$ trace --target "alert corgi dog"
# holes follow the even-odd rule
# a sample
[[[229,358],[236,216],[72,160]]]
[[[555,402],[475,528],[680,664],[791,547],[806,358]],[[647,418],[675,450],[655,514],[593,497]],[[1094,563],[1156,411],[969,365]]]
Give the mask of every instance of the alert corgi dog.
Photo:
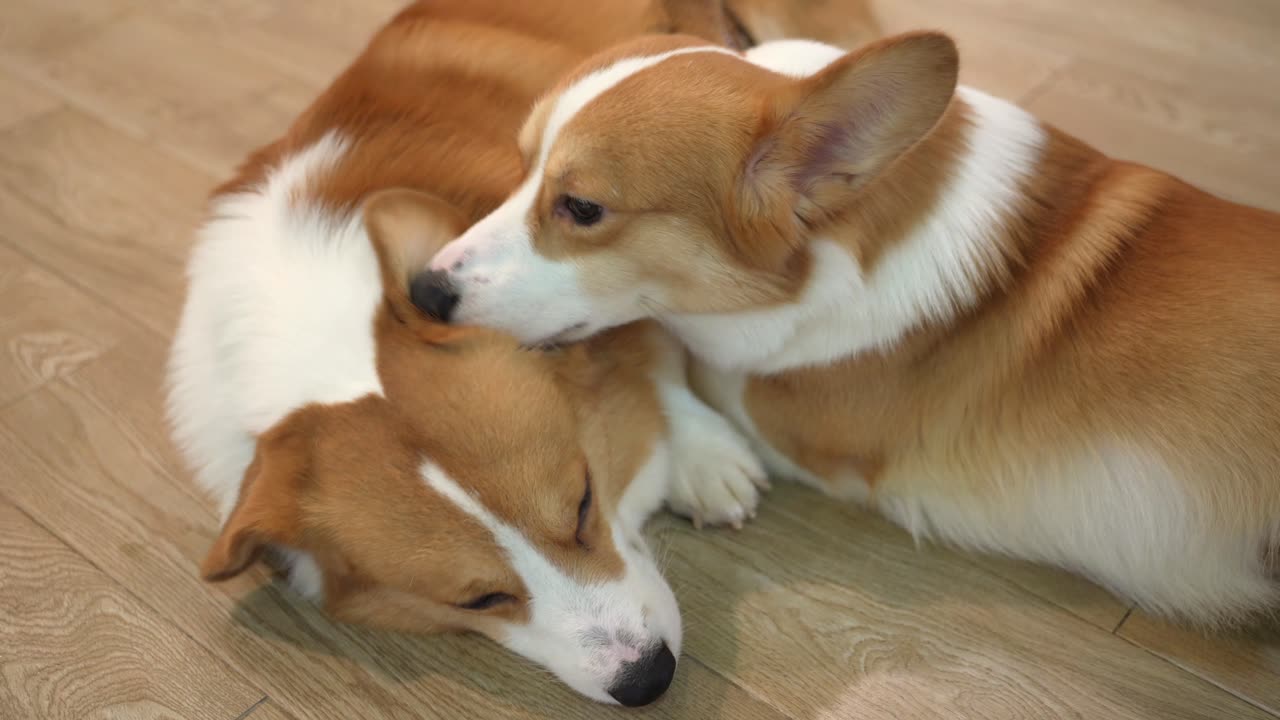
[[[515,137],[529,106],[558,78],[591,53],[643,33],[680,29],[727,37],[713,2],[700,14],[682,1],[683,25],[657,0],[558,1],[438,0],[413,4],[377,34],[362,55],[301,115],[282,138],[251,155],[236,177],[215,192],[189,263],[189,290],[171,353],[168,406],[174,435],[200,483],[219,503],[223,526],[201,568],[211,582],[239,575],[260,557],[275,556],[291,586],[342,621],[414,632],[475,631],[546,667],[575,690],[598,701],[640,706],[659,697],[672,681],[682,640],[678,606],[639,533],[646,518],[664,503],[707,522],[742,522],[764,472],[742,437],[691,394],[685,378],[684,352],[656,326],[634,326],[567,350],[530,350],[499,330],[446,327],[419,311],[412,280],[437,249],[496,206],[515,188],[524,170]]]
[[[1009,103],[957,84],[958,51],[948,36],[926,32],[893,37],[848,53],[813,42],[765,44],[742,55],[692,39],[650,38],[608,50],[580,68],[533,110],[520,136],[530,175],[506,202],[440,251],[431,262],[437,292],[451,297],[453,320],[502,326],[527,340],[582,338],[637,319],[658,319],[695,354],[694,383],[701,396],[745,433],[771,472],[874,507],[918,537],[1059,565],[1083,573],[1144,608],[1195,623],[1231,622],[1276,605],[1280,545],[1280,215],[1221,200],[1157,170],[1111,159]]]

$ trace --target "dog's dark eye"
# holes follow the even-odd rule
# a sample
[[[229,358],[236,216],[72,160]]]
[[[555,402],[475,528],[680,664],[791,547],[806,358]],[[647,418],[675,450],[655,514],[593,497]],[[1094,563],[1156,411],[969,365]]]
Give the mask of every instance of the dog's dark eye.
[[[587,468],[585,476],[585,490],[578,507],[577,524],[575,534],[575,538],[579,546],[589,549],[589,545],[585,540],[583,535],[586,524],[590,514],[592,499],[591,479],[590,470]]]
[[[573,219],[576,224],[583,226],[590,226],[601,220],[604,210],[599,204],[571,196],[564,196],[562,203],[565,209]]]
[[[514,601],[515,597],[506,593],[496,592],[482,595],[457,606],[463,609],[475,611],[481,611],[489,609],[502,604]]]

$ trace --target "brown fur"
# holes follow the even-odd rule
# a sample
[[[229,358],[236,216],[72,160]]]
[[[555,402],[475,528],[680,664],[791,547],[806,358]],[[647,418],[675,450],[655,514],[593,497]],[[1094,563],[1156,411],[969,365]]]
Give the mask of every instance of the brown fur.
[[[641,280],[657,280],[669,291],[660,312],[717,312],[784,302],[802,289],[810,266],[800,239],[816,225],[852,215],[845,199],[930,130],[946,108],[955,79],[955,48],[950,42],[919,35],[867,46],[818,76],[798,83],[724,55],[703,52],[675,58],[617,84],[606,103],[592,103],[565,126],[547,160],[541,191],[528,219],[537,252],[551,259],[573,255],[583,266],[590,293],[607,296],[613,287]],[[811,177],[791,176],[815,145],[804,129],[832,122],[833,103],[807,105],[803,100],[829,85],[838,85],[825,94],[846,93],[880,107],[888,97],[904,110],[857,118],[847,140],[859,149],[857,164],[817,168]],[[664,38],[629,42],[591,59],[558,85],[559,91],[591,71],[620,59],[706,44],[696,39]],[[933,179],[948,162],[931,162],[937,155],[953,153],[961,112],[957,109],[939,137],[951,137],[898,174],[906,180]],[[566,195],[588,198],[608,208],[605,220],[591,227],[579,227],[559,212],[558,200]],[[888,93],[903,62],[918,69],[950,68],[950,73],[916,72],[920,86]],[[535,111],[522,135],[531,146],[540,138],[545,112]],[[878,236],[865,234],[859,252],[869,257],[877,252]],[[909,186],[901,194],[924,207],[917,190]],[[651,138],[663,137],[663,152],[653,153]]]
[[[556,78],[591,53],[630,36],[667,29],[675,22],[657,0],[515,3],[492,0],[416,2],[376,35],[366,51],[308,108],[281,139],[255,153],[217,195],[244,191],[263,181],[270,168],[334,130],[353,141],[337,167],[314,178],[297,200],[348,215],[368,199],[367,228],[378,253],[386,299],[375,320],[378,371],[386,397],[369,396],[345,404],[301,407],[260,438],[255,459],[245,475],[239,500],[201,568],[206,579],[219,580],[240,573],[271,544],[301,549],[315,557],[324,574],[326,608],[342,620],[419,632],[458,629],[495,633],[497,618],[520,622],[528,612],[522,601],[477,613],[455,607],[479,595],[503,591],[523,601],[527,593],[484,527],[423,484],[417,466],[428,457],[573,577],[614,578],[623,571],[606,521],[664,424],[646,371],[656,351],[653,328],[624,329],[585,346],[554,353],[525,351],[500,332],[442,327],[427,320],[407,298],[410,270],[511,192],[523,172],[515,138],[529,106]],[[589,467],[597,499],[583,536],[590,550],[579,547],[574,529]],[[714,36],[710,10],[691,18]],[[389,186],[416,188],[374,194]]]
[[[745,389],[746,411],[764,441],[840,494],[885,493],[991,503],[1031,499],[1074,480],[1071,463],[1114,446],[1146,455],[1129,458],[1187,488],[1195,531],[1218,541],[1261,537],[1257,566],[1272,562],[1280,531],[1280,429],[1280,216],[1215,198],[1160,172],[1113,160],[1051,128],[1047,142],[1012,214],[991,220],[989,249],[974,280],[979,301],[943,322],[926,320],[889,349],[874,348],[825,366],[750,378]],[[810,275],[809,237],[840,242],[867,273],[929,212],[963,154],[970,108],[953,96],[957,58],[950,40],[931,33],[890,38],[851,54],[811,78],[793,81],[714,53],[681,56],[626,79],[567,123],[548,159],[541,198],[528,221],[536,249],[549,258],[573,257],[594,296],[625,295],[640,280],[666,293],[651,314],[750,311],[796,300]],[[584,228],[556,215],[554,199],[568,193],[605,206],[603,220]],[[1159,608],[1193,615],[1204,607]]]

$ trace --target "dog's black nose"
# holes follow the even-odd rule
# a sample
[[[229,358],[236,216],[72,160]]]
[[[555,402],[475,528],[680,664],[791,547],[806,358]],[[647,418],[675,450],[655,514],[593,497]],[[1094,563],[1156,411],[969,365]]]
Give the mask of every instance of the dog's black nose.
[[[421,272],[413,278],[410,288],[410,298],[413,304],[435,320],[448,323],[460,298],[448,274],[442,271],[430,270]]]
[[[677,660],[664,642],[656,649],[634,662],[624,664],[619,677],[608,690],[609,694],[623,706],[634,707],[646,705],[653,702],[667,690],[673,679]]]

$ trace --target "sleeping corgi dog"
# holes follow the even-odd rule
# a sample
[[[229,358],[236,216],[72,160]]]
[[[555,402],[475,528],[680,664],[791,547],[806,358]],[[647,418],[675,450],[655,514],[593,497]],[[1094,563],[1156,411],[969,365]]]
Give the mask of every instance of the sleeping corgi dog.
[[[742,436],[692,395],[685,380],[684,351],[655,326],[634,326],[564,351],[529,350],[501,331],[441,326],[418,310],[411,281],[437,249],[503,201],[524,174],[516,134],[533,100],[590,53],[631,37],[675,27],[723,37],[713,2],[700,14],[681,1],[682,26],[655,0],[555,1],[438,0],[413,4],[376,35],[362,55],[302,114],[282,138],[250,156],[237,177],[216,191],[190,261],[188,294],[171,355],[169,409],[174,434],[202,486],[217,499],[224,524],[201,570],[210,581],[239,575],[261,556],[276,556],[292,587],[343,621],[416,632],[476,631],[545,666],[575,690],[595,700],[639,706],[658,698],[671,682],[682,642],[677,603],[639,535],[643,521],[664,503],[706,522],[742,522],[764,473]]]
[[[641,318],[657,318],[697,356],[694,386],[747,436],[771,472],[877,508],[916,536],[1059,565],[1081,572],[1145,608],[1200,624],[1233,621],[1276,604],[1280,563],[1280,216],[1216,198],[1159,171],[1111,159],[1003,100],[957,85],[957,50],[945,35],[916,32],[847,52],[815,43],[764,44],[741,55],[694,40],[648,38],[599,54],[534,108],[520,136],[530,176],[503,205],[440,251],[431,264],[437,293],[450,296],[454,321],[502,326],[527,340],[584,337]]]

